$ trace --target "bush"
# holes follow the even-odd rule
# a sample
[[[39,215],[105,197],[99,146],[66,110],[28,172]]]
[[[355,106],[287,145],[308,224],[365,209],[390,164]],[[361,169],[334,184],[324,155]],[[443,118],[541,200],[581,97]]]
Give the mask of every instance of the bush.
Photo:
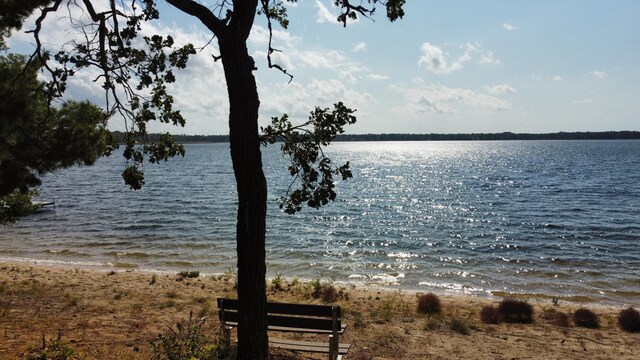
[[[627,309],[621,310],[618,317],[618,321],[620,328],[627,332],[640,332],[640,312],[630,307]]]
[[[432,293],[427,294],[422,294],[418,297],[417,306],[417,310],[419,313],[430,314],[441,313],[441,304],[440,300],[438,296]]]
[[[560,327],[569,327],[570,325],[570,321],[569,317],[566,313],[560,311],[556,312],[552,315],[552,323],[557,326]]]
[[[511,323],[521,323],[525,324],[533,322],[533,308],[531,305],[524,301],[508,298],[501,301],[498,308],[501,317],[503,321]]]
[[[73,348],[69,346],[61,340],[61,336],[60,333],[56,339],[51,339],[47,345],[43,334],[42,347],[33,347],[24,358],[28,360],[73,360],[78,359]]]
[[[492,305],[487,305],[482,308],[480,314],[481,321],[488,324],[496,324],[500,323],[501,319],[501,314],[499,310],[499,309]]]
[[[463,335],[470,335],[470,330],[467,324],[462,320],[457,318],[453,318],[450,323],[450,328],[453,332],[454,331]]]
[[[198,278],[200,274],[200,272],[198,271],[181,271],[177,273],[177,275],[179,279],[190,278]]]
[[[580,308],[575,311],[572,318],[575,325],[580,327],[591,328],[599,328],[599,323],[597,315],[592,311],[588,309],[584,308]]]
[[[195,324],[192,319],[192,314],[190,314],[188,323],[180,322],[176,325],[176,329],[170,328],[168,334],[160,334],[157,341],[151,343],[152,351],[152,359],[157,360],[191,359],[212,360],[218,359],[219,349],[212,339],[206,338],[202,333],[202,327],[204,323],[204,318]]]
[[[332,285],[326,285],[322,290],[322,292],[321,297],[323,301],[328,303],[336,301],[338,293],[334,286]]]

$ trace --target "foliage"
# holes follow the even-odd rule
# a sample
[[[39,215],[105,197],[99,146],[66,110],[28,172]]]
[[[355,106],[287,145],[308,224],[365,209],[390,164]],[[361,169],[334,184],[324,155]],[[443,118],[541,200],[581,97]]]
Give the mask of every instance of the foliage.
[[[55,339],[51,339],[48,344],[47,344],[43,334],[42,342],[42,346],[31,349],[25,357],[28,360],[71,360],[78,359],[74,349],[61,340],[61,334]]]
[[[441,302],[438,296],[432,293],[428,293],[426,294],[422,294],[418,297],[417,304],[417,312],[425,314],[433,314],[440,313],[442,309],[441,306]]]
[[[283,290],[284,280],[284,279],[280,273],[277,273],[275,277],[273,278],[271,282],[272,288],[275,291],[279,291]]]
[[[570,320],[569,316],[565,313],[561,311],[559,311],[552,314],[552,323],[557,326],[560,327],[569,327],[570,325]]]
[[[580,327],[591,328],[599,328],[599,321],[597,315],[592,311],[586,308],[578,308],[573,314],[572,318],[575,325]]]
[[[501,301],[498,307],[501,317],[505,322],[514,323],[523,323],[525,324],[533,322],[533,307],[528,303],[524,301],[508,298]]]
[[[45,85],[37,79],[37,72],[41,67],[34,63],[28,64],[25,56],[9,54],[0,58],[0,134],[0,196],[9,194],[15,190],[25,192],[41,183],[38,175],[79,164],[92,165],[100,155],[108,155],[117,146],[106,126],[109,115],[99,108],[87,102],[68,101],[56,108],[48,108],[47,98],[39,89]]]
[[[178,278],[183,278],[181,279],[188,278],[198,278],[200,274],[200,272],[198,271],[181,271],[177,273]]]
[[[333,175],[340,176],[344,181],[352,176],[348,162],[341,166],[336,167],[323,151],[323,146],[327,146],[338,134],[344,133],[344,126],[355,122],[354,110],[348,108],[340,102],[335,104],[333,110],[326,108],[322,109],[318,107],[311,112],[307,122],[297,126],[293,125],[286,114],[281,117],[273,117],[271,125],[261,129],[263,133],[261,140],[264,144],[282,141],[281,151],[290,158],[289,174],[294,178],[286,195],[281,198],[280,208],[284,208],[285,212],[292,214],[301,210],[304,203],[313,208],[318,208],[335,199],[336,195]],[[300,185],[297,189],[290,191],[294,184]]]
[[[158,335],[158,341],[152,343],[153,360],[189,360],[193,359],[204,360],[213,360],[218,358],[218,346],[213,344],[213,341],[202,334],[202,327],[206,319],[202,318],[199,322],[194,322],[191,313],[187,323],[181,322],[177,323],[175,329],[169,327],[169,333]]]
[[[449,328],[453,331],[463,335],[470,335],[470,329],[469,327],[464,320],[457,318],[452,318],[449,324]]]
[[[6,196],[0,196],[0,224],[7,224],[16,221],[18,218],[34,212],[41,208],[41,206],[32,202],[33,197],[37,196],[38,192],[36,191],[28,191],[23,193],[18,191],[14,191]]]
[[[618,323],[621,329],[627,332],[635,333],[636,332],[640,332],[640,311],[630,307],[626,309],[621,310],[618,316]]]
[[[323,302],[329,303],[334,302],[336,301],[338,297],[338,293],[336,289],[333,285],[329,284],[326,284],[322,290],[322,294],[321,297]]]
[[[487,306],[483,306],[480,312],[480,318],[482,322],[489,324],[497,324],[501,322],[501,313],[498,308],[492,305],[485,305]]]

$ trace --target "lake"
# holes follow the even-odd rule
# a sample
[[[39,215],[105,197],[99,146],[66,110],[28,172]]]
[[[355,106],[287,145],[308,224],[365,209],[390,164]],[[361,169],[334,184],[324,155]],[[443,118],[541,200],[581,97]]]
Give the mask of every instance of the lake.
[[[321,210],[307,209],[293,216],[282,213],[277,204],[289,184],[286,161],[279,153],[277,144],[263,150],[263,162],[269,186],[269,207],[267,221],[267,263],[269,275],[281,274],[287,278],[313,279],[317,277],[342,283],[376,285],[413,291],[483,295],[508,293],[533,294],[569,299],[636,305],[640,302],[640,141],[346,142],[332,144],[327,153],[337,159],[351,162],[354,178],[337,186],[338,199]],[[186,145],[187,156],[157,165],[145,165],[146,185],[140,192],[127,189],[120,176],[125,160],[118,154],[99,160],[94,167],[77,167],[44,177],[41,198],[55,201],[57,206],[0,229],[0,260],[121,268],[130,266],[153,271],[198,270],[202,273],[220,273],[235,268],[235,181],[230,162],[228,144]]]

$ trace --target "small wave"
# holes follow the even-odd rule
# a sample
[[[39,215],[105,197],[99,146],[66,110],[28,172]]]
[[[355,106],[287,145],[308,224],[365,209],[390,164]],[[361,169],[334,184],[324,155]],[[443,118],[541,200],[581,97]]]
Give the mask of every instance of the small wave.
[[[151,257],[151,255],[147,253],[137,252],[125,252],[111,251],[103,254],[105,255],[115,257],[120,257],[139,258],[146,258]]]
[[[45,252],[49,254],[65,256],[88,256],[88,254],[83,253],[74,251],[67,249],[49,249],[45,251]]]

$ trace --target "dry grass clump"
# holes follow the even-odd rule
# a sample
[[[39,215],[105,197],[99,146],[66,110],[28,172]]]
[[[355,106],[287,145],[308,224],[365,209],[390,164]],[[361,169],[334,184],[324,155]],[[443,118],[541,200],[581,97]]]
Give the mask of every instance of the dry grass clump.
[[[426,294],[422,294],[418,296],[417,305],[417,311],[420,313],[429,314],[433,314],[440,313],[442,309],[441,306],[441,302],[438,296],[432,293],[428,293]]]
[[[575,325],[580,327],[591,328],[599,328],[599,323],[597,315],[592,311],[588,309],[584,308],[580,308],[575,311],[572,317]]]
[[[636,332],[640,332],[640,312],[630,307],[619,312],[618,318],[618,322],[621,329],[627,332],[633,333]]]
[[[454,318],[450,320],[449,326],[450,330],[463,335],[470,335],[471,332],[469,327],[464,320],[463,320],[459,318]]]
[[[487,324],[496,324],[500,323],[501,319],[501,314],[499,310],[499,309],[492,305],[486,305],[481,309],[480,313],[480,317],[481,321]]]
[[[562,327],[569,327],[570,325],[570,320],[569,315],[563,312],[559,311],[555,312],[552,316],[552,322],[555,326]]]
[[[323,287],[321,294],[322,301],[323,301],[327,303],[335,302],[336,301],[338,297],[338,293],[336,289],[333,285],[327,285]]]
[[[524,301],[508,298],[501,301],[498,307],[499,312],[503,321],[511,323],[520,323],[527,324],[533,322],[533,307],[528,303]]]

